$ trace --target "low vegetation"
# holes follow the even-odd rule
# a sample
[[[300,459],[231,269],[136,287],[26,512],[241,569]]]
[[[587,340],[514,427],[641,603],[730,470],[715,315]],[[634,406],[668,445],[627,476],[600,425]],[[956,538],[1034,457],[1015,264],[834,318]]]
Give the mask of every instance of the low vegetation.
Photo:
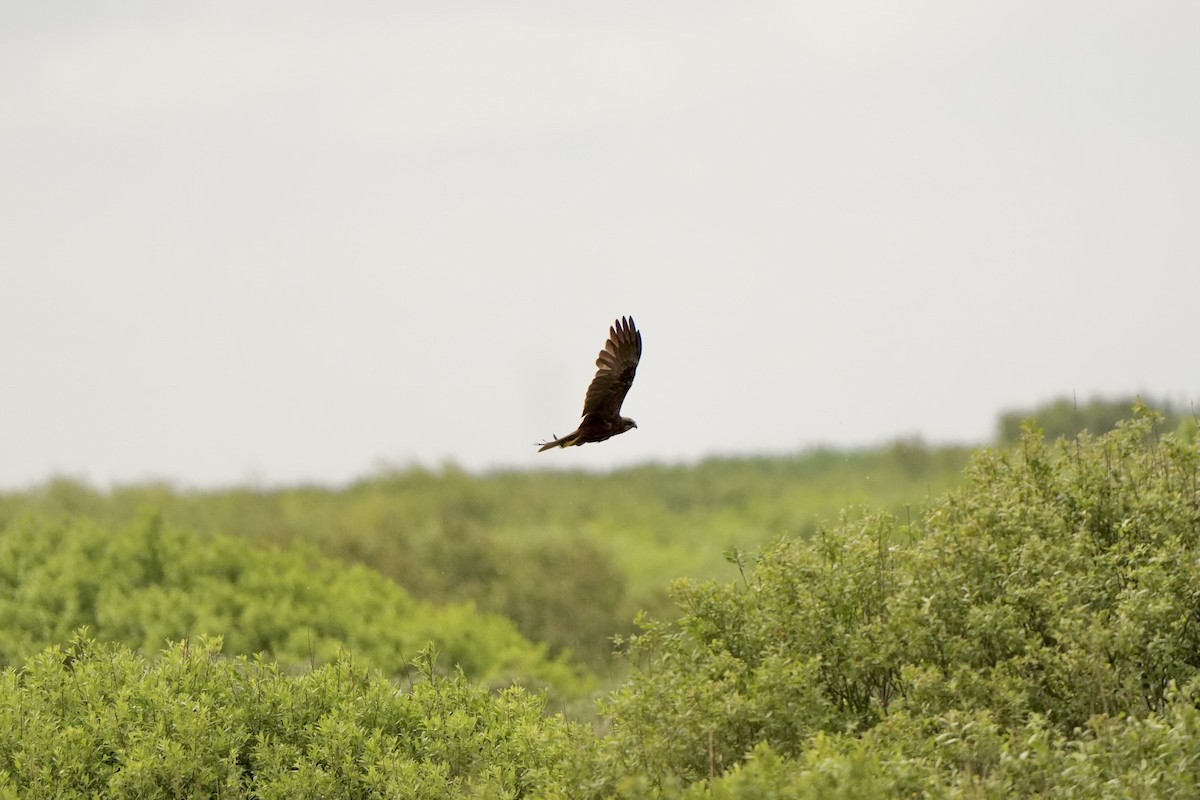
[[[670,585],[671,612],[645,614],[617,642],[626,669],[600,694],[596,719],[566,717],[558,700],[586,693],[589,679],[494,617],[467,606],[419,601],[381,575],[318,555],[318,543],[188,531],[176,512],[117,520],[117,492],[88,512],[8,498],[0,541],[0,650],[10,666],[0,680],[0,796],[77,796],[675,798],[819,798],[1196,797],[1200,787],[1200,456],[1194,425],[1173,434],[1145,408],[1109,433],[1049,442],[1033,427],[1011,448],[977,451],[954,488],[935,497],[846,513],[758,546],[726,538],[724,575],[682,577]],[[763,483],[784,494],[801,479],[762,461]],[[584,512],[568,511],[599,550],[608,545]],[[532,540],[557,525],[548,499]],[[721,489],[696,491],[719,517]],[[377,498],[383,480],[346,490]],[[769,506],[759,498],[744,504],[749,519]]]
[[[416,600],[388,579],[361,566],[341,565],[302,547],[288,551],[255,547],[229,536],[202,537],[166,526],[159,517],[150,515],[118,529],[80,518],[72,521],[25,518],[9,524],[0,537],[0,665],[17,666],[50,645],[64,644],[81,628],[104,640],[153,655],[168,642],[208,636],[222,637],[225,655],[261,654],[293,672],[333,660],[342,651],[352,654],[359,665],[376,669],[390,677],[403,677],[412,670],[411,658],[430,641],[442,653],[441,669],[461,667],[469,678],[498,685],[516,680],[575,696],[587,687],[577,670],[547,655],[546,647],[529,642],[505,617],[481,613],[468,604],[436,605]]]
[[[545,699],[515,687],[494,694],[467,681],[460,672],[441,677],[427,665],[436,658],[429,650],[418,655],[419,680],[399,686],[345,656],[300,675],[289,675],[262,659],[224,658],[219,639],[177,644],[152,659],[80,636],[65,648],[53,647],[0,677],[0,797],[249,797],[280,800],[391,797],[438,800],[450,797],[498,798],[538,795],[543,789],[580,797],[588,788],[579,782],[594,742],[581,726],[545,714]]]
[[[761,552],[738,581],[723,584],[679,582],[674,592],[683,614],[676,622],[650,622],[626,647],[640,669],[605,702],[617,772],[641,776],[648,787],[688,787],[733,769],[730,785],[769,787],[773,796],[821,796],[832,775],[855,797],[927,792],[935,796],[1006,797],[1061,793],[1076,780],[1076,796],[1136,796],[1157,786],[1187,795],[1200,773],[1179,770],[1200,756],[1195,702],[1200,679],[1200,463],[1195,442],[1154,434],[1146,418],[1096,440],[1087,435],[1051,446],[1032,430],[1014,451],[981,451],[973,461],[963,486],[935,504],[915,524],[902,524],[886,513],[820,530],[809,540],[783,539]],[[1100,753],[1108,760],[1093,764],[1080,756]]]
[[[654,465],[603,474],[576,472],[508,473],[474,476],[450,467],[435,473],[417,468],[388,472],[339,490],[311,487],[253,490],[187,491],[161,485],[119,487],[105,493],[75,481],[60,479],[30,492],[0,495],[0,525],[25,515],[68,521],[82,518],[116,528],[136,527],[149,509],[170,530],[184,530],[203,537],[225,535],[260,546],[311,549],[343,562],[368,566],[423,600],[439,604],[472,603],[481,610],[510,618],[524,635],[603,674],[613,670],[611,636],[633,631],[632,620],[639,610],[662,616],[673,612],[665,587],[676,577],[717,578],[733,574],[722,553],[730,547],[752,548],[783,534],[808,536],[822,519],[836,518],[842,507],[872,505],[902,514],[956,483],[970,453],[966,448],[930,448],[918,442],[899,442],[881,449],[846,452],[821,450],[786,458],[713,459],[693,467]]]

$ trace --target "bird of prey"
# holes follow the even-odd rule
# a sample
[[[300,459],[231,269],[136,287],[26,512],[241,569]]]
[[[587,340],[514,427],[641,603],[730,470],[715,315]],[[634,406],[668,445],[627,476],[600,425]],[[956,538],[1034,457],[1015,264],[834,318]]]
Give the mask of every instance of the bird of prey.
[[[600,351],[596,363],[598,369],[587,391],[580,425],[575,431],[563,437],[553,437],[551,441],[538,443],[539,452],[557,447],[562,448],[603,441],[637,426],[633,419],[620,416],[621,405],[633,382],[642,351],[642,338],[631,317],[622,317],[614,322],[604,349]]]

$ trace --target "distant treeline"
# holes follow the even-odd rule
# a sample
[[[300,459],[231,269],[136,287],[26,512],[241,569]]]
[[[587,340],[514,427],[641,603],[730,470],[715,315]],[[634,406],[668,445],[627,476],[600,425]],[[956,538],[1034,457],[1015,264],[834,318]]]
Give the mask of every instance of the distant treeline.
[[[998,417],[997,440],[1002,447],[1012,445],[1021,438],[1023,424],[1031,419],[1044,433],[1047,440],[1053,441],[1061,437],[1071,439],[1085,430],[1095,436],[1102,435],[1113,430],[1121,420],[1128,419],[1132,408],[1140,402],[1162,417],[1156,422],[1159,430],[1174,431],[1188,425],[1195,426],[1195,409],[1181,411],[1169,401],[1130,396],[1115,399],[1093,398],[1081,404],[1074,398],[1061,397],[1030,409],[1017,409],[1004,412]]]

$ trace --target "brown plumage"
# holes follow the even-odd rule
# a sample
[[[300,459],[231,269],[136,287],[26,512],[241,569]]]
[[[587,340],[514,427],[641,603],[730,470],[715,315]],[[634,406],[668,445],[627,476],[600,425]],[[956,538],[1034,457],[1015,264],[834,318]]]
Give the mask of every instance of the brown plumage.
[[[615,321],[604,349],[600,351],[596,364],[598,369],[587,391],[580,425],[575,431],[563,437],[554,437],[551,441],[539,443],[539,452],[557,447],[561,448],[603,441],[637,426],[633,419],[620,416],[621,405],[633,382],[642,349],[641,333],[635,328],[633,317],[623,317]]]

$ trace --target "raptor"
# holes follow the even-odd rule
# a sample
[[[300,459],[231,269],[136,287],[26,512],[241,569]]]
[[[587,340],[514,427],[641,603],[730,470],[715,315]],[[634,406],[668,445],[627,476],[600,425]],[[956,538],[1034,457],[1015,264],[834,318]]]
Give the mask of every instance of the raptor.
[[[562,437],[554,437],[549,441],[538,443],[539,452],[557,447],[562,448],[603,441],[637,426],[634,420],[620,415],[621,406],[633,382],[642,351],[642,339],[632,317],[620,317],[610,328],[608,340],[596,359],[597,371],[587,391],[580,425],[574,432]]]

